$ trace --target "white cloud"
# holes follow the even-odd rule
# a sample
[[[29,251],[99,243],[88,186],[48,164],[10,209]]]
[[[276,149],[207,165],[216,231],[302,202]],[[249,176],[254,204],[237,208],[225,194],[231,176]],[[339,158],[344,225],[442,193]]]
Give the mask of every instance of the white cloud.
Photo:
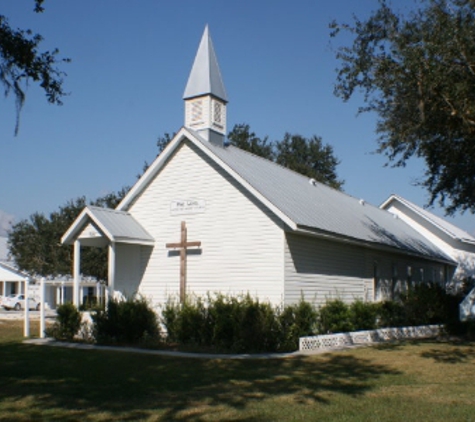
[[[14,222],[14,216],[7,213],[2,210],[0,210],[0,236],[7,236],[7,234],[9,230]]]

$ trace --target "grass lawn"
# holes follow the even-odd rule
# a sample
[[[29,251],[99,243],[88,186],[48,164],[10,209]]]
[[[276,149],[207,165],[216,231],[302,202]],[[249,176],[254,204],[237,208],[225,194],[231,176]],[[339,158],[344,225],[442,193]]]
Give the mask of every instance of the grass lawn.
[[[244,422],[267,421],[475,421],[475,343],[416,342],[357,349],[322,355],[275,360],[226,360],[184,359],[112,352],[75,350],[22,344],[22,327],[20,322],[0,321],[0,421],[20,420],[75,421],[157,420],[170,421],[240,421]],[[31,332],[37,332],[37,326],[33,323]]]

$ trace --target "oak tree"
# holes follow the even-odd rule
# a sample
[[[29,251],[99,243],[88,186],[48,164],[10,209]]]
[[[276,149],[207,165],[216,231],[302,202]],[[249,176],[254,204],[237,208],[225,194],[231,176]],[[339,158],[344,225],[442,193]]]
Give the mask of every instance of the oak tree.
[[[7,17],[0,13],[0,82],[3,88],[5,98],[11,93],[15,96],[16,113],[15,136],[19,130],[19,116],[26,97],[24,89],[30,81],[38,83],[45,93],[48,102],[53,104],[62,105],[62,99],[66,94],[63,90],[63,78],[66,74],[58,68],[58,64],[71,61],[67,58],[58,58],[59,49],[55,49],[51,51],[40,51],[39,46],[43,39],[41,35],[35,34],[30,30],[15,29],[11,27]],[[42,0],[36,0],[34,10],[37,14],[43,12]]]
[[[334,93],[347,102],[356,92],[363,93],[364,105],[358,111],[377,113],[378,152],[387,156],[389,163],[395,166],[404,166],[411,157],[421,157],[425,162],[425,173],[418,183],[430,192],[430,206],[437,200],[449,215],[457,211],[475,211],[475,4],[472,0],[421,0],[411,12],[405,13],[395,11],[386,0],[380,0],[379,8],[363,21],[355,17],[352,24],[331,23],[332,37],[337,36],[343,30],[353,37],[352,44],[337,48],[337,58],[340,62]]]

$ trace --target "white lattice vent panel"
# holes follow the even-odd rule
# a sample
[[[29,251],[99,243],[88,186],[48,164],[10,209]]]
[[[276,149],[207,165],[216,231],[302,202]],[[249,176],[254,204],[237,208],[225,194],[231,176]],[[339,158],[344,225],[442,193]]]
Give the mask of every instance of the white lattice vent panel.
[[[305,337],[300,338],[299,345],[299,351],[305,351],[338,348],[355,345],[366,344],[389,341],[418,338],[427,338],[434,337],[440,334],[442,327],[441,325],[430,325],[428,326],[405,327],[391,328],[387,328],[369,331],[362,331]]]

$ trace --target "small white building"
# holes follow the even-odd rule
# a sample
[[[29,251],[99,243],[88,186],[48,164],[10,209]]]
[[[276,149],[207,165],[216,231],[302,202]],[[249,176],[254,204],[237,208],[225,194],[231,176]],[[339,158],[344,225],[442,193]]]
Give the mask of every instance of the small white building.
[[[379,207],[390,212],[405,222],[434,244],[457,263],[457,267],[452,280],[455,285],[467,278],[475,278],[475,238],[469,234],[445,220],[422,208],[402,197],[393,194]]]
[[[302,297],[317,304],[338,297],[349,303],[357,298],[370,301],[389,298],[412,283],[423,281],[428,277],[443,284],[451,278],[456,263],[449,256],[402,220],[379,208],[262,158],[229,145],[225,140],[227,97],[207,27],[201,41],[185,91],[185,124],[114,210],[87,206],[61,239],[64,244],[74,244],[74,285],[79,286],[80,246],[109,246],[109,292],[130,295],[138,292],[158,305],[171,296],[184,298],[186,294],[204,295],[216,292],[235,295],[247,293],[275,304],[294,303]],[[77,286],[74,295],[76,304],[79,296]]]
[[[8,251],[8,241],[7,237],[0,236],[0,296],[7,296],[13,294],[24,293],[24,282],[28,275],[20,271],[14,266],[13,262],[9,260]]]
[[[7,296],[13,294],[18,294],[24,292],[24,283],[27,278],[27,275],[16,269],[8,264],[4,261],[5,262],[0,262],[0,296]]]

